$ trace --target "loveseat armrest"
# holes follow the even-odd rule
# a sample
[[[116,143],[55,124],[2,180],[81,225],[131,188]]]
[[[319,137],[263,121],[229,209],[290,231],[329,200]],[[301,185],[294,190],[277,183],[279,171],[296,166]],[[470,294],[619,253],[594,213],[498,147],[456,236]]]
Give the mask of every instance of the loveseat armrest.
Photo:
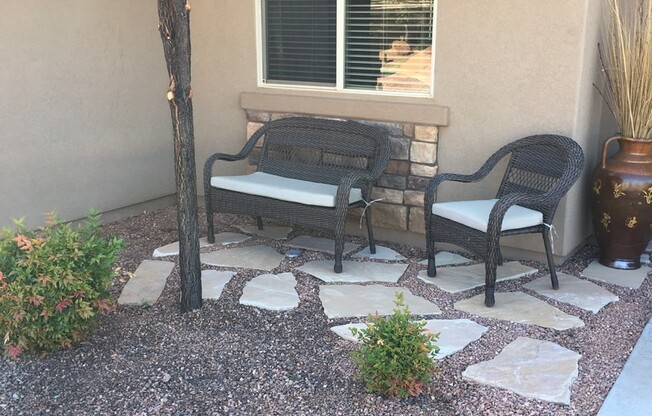
[[[204,190],[207,195],[210,188],[210,181],[212,176],[213,166],[215,162],[219,160],[231,162],[245,159],[250,155],[257,143],[265,133],[267,129],[266,126],[263,126],[251,136],[244,146],[237,154],[215,153],[208,157],[204,165],[203,180],[204,186]]]

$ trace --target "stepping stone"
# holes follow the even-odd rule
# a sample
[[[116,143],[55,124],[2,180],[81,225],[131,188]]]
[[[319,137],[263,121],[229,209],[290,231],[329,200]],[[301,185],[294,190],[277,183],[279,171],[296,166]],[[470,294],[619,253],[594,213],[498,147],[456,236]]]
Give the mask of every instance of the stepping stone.
[[[578,317],[567,314],[545,302],[521,292],[497,292],[495,296],[496,302],[494,307],[487,307],[484,303],[484,293],[461,301],[454,304],[455,309],[482,317],[506,320],[512,322],[539,326],[561,330],[578,327],[583,327],[584,323]]]
[[[376,253],[374,254],[371,253],[368,246],[361,251],[353,255],[352,258],[361,258],[377,260],[400,261],[406,260],[406,257],[389,248],[382,246],[376,245]]]
[[[210,270],[202,270],[201,274],[202,286],[202,299],[218,299],[220,296],[225,286],[235,274],[235,272]]]
[[[286,243],[288,246],[303,249],[328,253],[334,256],[335,252],[335,241],[331,239],[308,236],[303,236],[297,237]],[[359,245],[353,243],[345,242],[344,244],[343,255],[346,255],[360,247]]]
[[[582,273],[583,276],[591,279],[632,289],[638,289],[646,278],[651,269],[650,267],[642,266],[638,269],[634,270],[622,270],[610,268],[602,265],[597,259],[592,262],[589,265]]]
[[[219,250],[213,252],[200,254],[201,263],[214,266],[248,268],[269,271],[279,266],[281,262],[285,257],[272,248],[264,245]]]
[[[469,366],[462,374],[463,380],[472,381],[482,384],[509,390],[522,396],[555,403],[570,405],[571,386],[578,376],[578,361],[582,355],[551,342],[533,339],[525,337],[519,337],[504,348],[494,359]]]
[[[155,249],[152,255],[155,258],[175,255],[179,255],[179,243],[178,241],[163,246]],[[208,243],[207,239],[207,237],[200,238],[199,243],[200,248],[211,246],[212,244]]]
[[[309,262],[296,268],[317,278],[329,283],[338,282],[387,282],[396,283],[408,268],[407,264],[390,264],[371,262],[343,261],[343,271],[340,273],[334,273],[334,260],[324,260]]]
[[[435,358],[439,360],[462,350],[469,344],[479,339],[488,329],[488,328],[478,324],[468,319],[456,319],[454,320],[427,320],[425,328],[435,333],[439,333],[439,336],[435,343],[440,349]],[[332,327],[331,330],[341,337],[349,341],[358,342],[357,338],[352,335],[350,328],[355,327],[359,329],[365,328],[367,324],[361,323],[348,324]]]
[[[640,416],[649,415],[652,408],[652,397],[650,393],[652,389],[652,355],[652,321],[648,322],[620,374],[607,396],[597,416]]]
[[[295,288],[297,281],[292,273],[283,273],[278,275],[266,274],[256,277],[246,284],[240,299],[240,304],[253,306],[274,311],[286,311],[297,307],[299,303],[299,297]]]
[[[118,304],[125,305],[152,305],[160,296],[165,286],[167,278],[170,274],[175,266],[175,262],[164,261],[144,260],[138,267],[134,273],[134,275],[126,284],[118,300]]]
[[[280,240],[286,239],[289,233],[293,231],[292,227],[278,226],[264,226],[263,230],[259,230],[257,226],[254,225],[250,226],[238,226],[237,228],[246,233],[262,237],[271,239]]]
[[[456,293],[485,285],[485,263],[473,264],[475,265],[442,268],[438,268],[436,277],[428,277],[426,270],[420,271],[417,277],[423,281],[432,284],[445,291],[451,293]],[[515,279],[536,273],[538,270],[521,264],[516,261],[505,263],[497,268],[496,282]]]
[[[403,294],[405,303],[409,308],[411,315],[431,315],[440,314],[441,310],[433,303],[421,297],[413,295],[407,288],[399,287],[389,287],[377,285],[329,285],[320,287],[320,299],[324,308],[324,311],[328,318],[355,317],[368,316],[369,314],[392,315],[396,306],[394,302],[396,298],[394,293],[399,292]]]
[[[472,260],[458,254],[453,253],[445,251],[441,251],[435,254],[435,259],[437,267],[443,266],[464,264],[472,262]],[[429,260],[425,259],[418,263],[421,265],[427,265],[428,261]]]
[[[551,288],[550,274],[528,283],[523,286],[542,295],[555,300],[569,304],[591,312],[595,314],[603,307],[608,304],[619,300],[618,296],[591,282],[576,277],[561,273],[557,274],[560,285],[558,291]]]

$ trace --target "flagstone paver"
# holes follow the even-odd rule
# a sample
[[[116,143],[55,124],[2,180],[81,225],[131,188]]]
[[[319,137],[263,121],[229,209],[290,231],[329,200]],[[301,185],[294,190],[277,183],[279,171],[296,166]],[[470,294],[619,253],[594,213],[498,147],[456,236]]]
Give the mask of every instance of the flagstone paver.
[[[407,269],[408,265],[404,264],[391,264],[371,262],[343,261],[343,271],[340,273],[335,273],[333,269],[334,264],[332,260],[317,261],[309,262],[297,268],[296,269],[312,275],[326,282],[346,282],[351,283],[358,282],[387,282],[396,283]]]
[[[440,335],[434,343],[441,349],[434,357],[439,360],[460,351],[472,342],[477,340],[489,329],[468,319],[457,319],[451,320],[437,319],[427,320],[424,328]],[[349,324],[336,326],[330,329],[339,336],[350,341],[358,342],[357,338],[352,335],[350,328],[353,327],[360,329],[367,327],[365,323],[353,323]]]
[[[441,266],[456,265],[468,263],[472,262],[472,260],[458,254],[445,251],[441,251],[435,254],[435,259],[437,267]],[[426,259],[419,262],[419,264],[423,265],[427,265],[428,260]]]
[[[153,304],[160,296],[165,286],[167,278],[175,266],[175,262],[150,260],[144,260],[138,267],[134,273],[134,275],[126,284],[118,300],[118,304],[125,305],[136,305]]]
[[[162,257],[175,255],[179,255],[179,243],[178,241],[163,246],[155,249],[153,253],[152,252],[152,257]],[[208,243],[207,238],[203,237],[205,238],[200,238],[199,243],[200,248],[211,246],[212,244]]]
[[[286,243],[288,246],[298,248],[328,253],[334,256],[335,241],[331,239],[301,235]],[[353,243],[345,242],[344,244],[343,255],[346,255],[360,247],[359,245]]]
[[[485,285],[485,263],[481,263],[472,265],[452,267],[438,268],[436,277],[428,277],[426,270],[420,271],[418,275],[419,279],[427,283],[436,285],[439,288],[450,293],[456,293]],[[516,261],[505,263],[497,268],[497,276],[496,281],[510,280],[535,273],[539,270],[521,264]]]
[[[570,404],[570,389],[578,374],[578,361],[582,355],[551,342],[519,337],[503,349],[494,359],[469,366],[462,374],[463,380],[472,381],[491,386],[506,389],[526,397],[568,405]]]
[[[319,296],[328,318],[354,317],[367,316],[371,314],[389,315],[393,313],[396,306],[394,302],[396,292],[403,293],[405,304],[409,306],[410,312],[415,315],[432,315],[441,313],[439,307],[433,303],[421,297],[413,295],[407,288],[399,287],[389,287],[378,285],[322,285]]]
[[[263,230],[258,229],[258,227],[254,225],[249,226],[238,226],[237,228],[246,233],[254,235],[271,239],[280,240],[286,239],[289,233],[293,231],[292,227],[280,226],[264,226]]]
[[[284,257],[274,249],[264,245],[259,245],[255,246],[225,249],[207,253],[202,253],[200,256],[201,262],[208,265],[230,267],[249,268],[268,271],[279,266]]]
[[[247,283],[244,288],[243,293],[240,299],[240,303],[244,305],[248,305],[274,311],[284,311],[296,308],[299,304],[299,297],[295,288],[297,281],[292,273],[283,273],[278,275],[266,274],[256,277]]]
[[[601,308],[610,303],[618,301],[619,297],[596,284],[595,283],[562,273],[557,274],[560,285],[558,291],[551,288],[550,274],[528,283],[523,286],[542,295],[558,301],[570,304],[594,313],[597,313]]]
[[[579,318],[565,313],[551,305],[543,301],[521,292],[495,292],[496,304],[492,307],[487,307],[484,303],[484,293],[471,298],[460,301],[454,304],[455,309],[467,312],[478,316],[506,320],[513,322],[534,325],[561,330],[584,326],[583,321]]]
[[[642,266],[638,269],[634,270],[622,270],[610,268],[602,265],[597,259],[592,262],[589,265],[582,273],[583,276],[594,280],[602,281],[607,283],[629,288],[638,290],[652,268],[646,266]]]
[[[202,289],[202,299],[218,299],[220,296],[225,286],[235,274],[234,272],[226,271],[206,270],[201,271]]]
[[[376,245],[376,253],[374,254],[371,253],[368,246],[359,252],[353,255],[352,258],[360,258],[377,260],[400,261],[406,260],[406,257],[391,249],[383,246]]]

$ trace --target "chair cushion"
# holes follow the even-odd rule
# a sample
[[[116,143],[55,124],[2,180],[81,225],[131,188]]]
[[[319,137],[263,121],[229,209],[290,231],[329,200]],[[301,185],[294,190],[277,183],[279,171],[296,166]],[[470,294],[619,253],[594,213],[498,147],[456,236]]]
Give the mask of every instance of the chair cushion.
[[[438,203],[433,204],[432,209],[432,213],[475,229],[486,232],[491,211],[498,199],[492,199],[490,200],[483,200],[461,201]],[[539,225],[543,223],[543,214],[538,211],[515,205],[508,209],[504,217],[501,230],[509,230]]]
[[[256,172],[252,174],[235,176],[215,176],[211,178],[211,186],[222,189],[298,203],[315,206],[334,207],[338,187],[334,185],[304,181],[260,172]],[[352,188],[349,197],[349,204],[362,200],[361,188]]]

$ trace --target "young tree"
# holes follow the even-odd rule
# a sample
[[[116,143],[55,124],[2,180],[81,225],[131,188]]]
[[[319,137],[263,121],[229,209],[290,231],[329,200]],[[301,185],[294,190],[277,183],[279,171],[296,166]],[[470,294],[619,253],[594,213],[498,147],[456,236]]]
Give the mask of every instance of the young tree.
[[[174,136],[174,149],[179,240],[179,261],[181,280],[181,308],[183,312],[201,308],[202,302],[201,273],[199,255],[197,199],[191,78],[191,50],[189,17],[191,8],[187,0],[158,0],[159,28],[170,81],[167,97],[170,106]]]

